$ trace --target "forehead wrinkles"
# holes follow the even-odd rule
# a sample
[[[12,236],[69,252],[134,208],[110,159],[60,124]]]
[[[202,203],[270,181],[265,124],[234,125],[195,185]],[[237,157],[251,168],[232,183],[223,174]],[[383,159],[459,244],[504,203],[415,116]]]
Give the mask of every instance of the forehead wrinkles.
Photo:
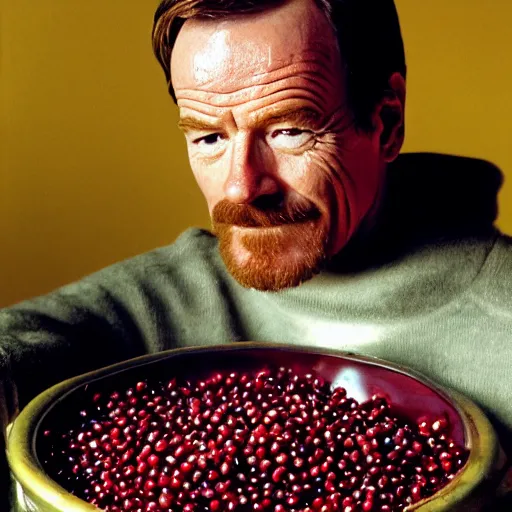
[[[221,108],[232,108],[261,102],[274,101],[283,98],[302,98],[310,100],[322,109],[328,89],[326,85],[306,78],[297,78],[260,86],[252,86],[231,94],[225,93],[226,94],[213,93],[192,89],[183,89],[179,91],[178,100],[178,106],[183,106],[186,104],[201,104],[214,110]]]
[[[326,62],[318,60],[309,60],[296,64],[291,64],[267,73],[262,73],[255,79],[233,91],[222,91],[210,86],[183,88],[176,88],[175,90],[179,106],[193,109],[208,115],[221,117],[224,109],[245,106],[247,110],[252,111],[258,108],[262,104],[274,103],[284,99],[302,99],[310,102],[323,112],[329,107],[328,103],[333,101],[337,103],[343,99],[342,81],[329,70]]]
[[[334,62],[332,51],[319,45],[319,47],[294,54],[290,54],[287,58],[272,62],[272,58],[265,65],[247,66],[244,58],[235,58],[227,65],[219,65],[216,73],[210,76],[209,80],[205,81],[194,73],[185,80],[180,80],[181,84],[175,83],[176,92],[182,89],[196,89],[218,94],[228,94],[237,92],[255,85],[266,85],[287,78],[302,75],[313,78],[318,77],[319,81],[337,79],[336,75],[340,73],[340,62]],[[193,54],[190,58],[194,58]]]
[[[219,119],[224,119],[229,118],[237,120],[243,120],[254,114],[264,115],[268,112],[270,116],[273,111],[279,108],[310,108],[311,110],[318,111],[320,115],[324,114],[327,110],[327,106],[319,102],[317,97],[313,95],[302,95],[300,90],[288,90],[276,93],[257,100],[250,101],[237,106],[223,106],[215,107],[199,101],[185,100],[179,102],[180,109],[184,111],[188,109],[196,113],[211,117],[215,117]],[[243,124],[238,121],[237,124]]]

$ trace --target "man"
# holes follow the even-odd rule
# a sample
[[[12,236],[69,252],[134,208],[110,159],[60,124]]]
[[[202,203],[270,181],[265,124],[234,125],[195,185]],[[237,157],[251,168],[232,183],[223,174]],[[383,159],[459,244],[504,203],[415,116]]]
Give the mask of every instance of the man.
[[[406,219],[390,216],[396,206],[391,192],[393,181],[389,165],[397,158],[404,138],[405,60],[398,21],[393,0],[165,0],[155,15],[154,47],[180,111],[180,124],[186,137],[191,166],[210,209],[214,234],[190,229],[172,245],[116,265],[44,297],[23,303],[0,312],[0,344],[3,378],[16,385],[21,406],[55,381],[130,357],[175,347],[247,340],[268,340],[357,351],[404,364],[472,397],[489,413],[501,433],[512,430],[512,296],[508,284],[512,255],[508,241],[490,226],[475,226],[472,232],[444,235],[403,231]]]

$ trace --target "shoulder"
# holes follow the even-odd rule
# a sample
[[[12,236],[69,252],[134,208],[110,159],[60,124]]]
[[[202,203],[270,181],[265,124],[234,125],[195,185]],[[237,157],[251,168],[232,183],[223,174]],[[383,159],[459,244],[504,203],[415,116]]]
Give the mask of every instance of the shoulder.
[[[94,281],[101,280],[122,279],[129,278],[140,281],[149,281],[161,279],[165,276],[188,276],[216,272],[219,266],[219,258],[217,248],[217,239],[208,231],[195,228],[191,228],[182,233],[173,243],[136,256],[107,267],[85,279]]]
[[[489,254],[482,271],[483,276],[488,279],[489,284],[491,284],[497,289],[510,292],[510,296],[512,299],[512,289],[509,284],[512,284],[512,238],[501,233],[497,235],[492,251]]]
[[[206,231],[191,229],[183,233],[173,244],[121,261],[55,290],[48,294],[27,300],[0,311],[0,337],[2,332],[27,331],[32,332],[39,331],[50,322],[58,326],[59,319],[67,325],[82,323],[94,316],[116,326],[125,326],[137,325],[139,330],[143,324],[149,333],[158,323],[170,333],[169,318],[183,318],[175,312],[180,308],[196,312],[214,300],[223,296],[226,278],[217,248],[216,238]]]
[[[185,231],[173,243],[113,264],[55,290],[48,294],[11,306],[10,310],[29,308],[34,304],[42,304],[48,309],[56,307],[63,308],[67,303],[72,309],[86,304],[88,308],[99,307],[107,302],[129,304],[153,304],[158,297],[167,297],[174,293],[179,296],[217,293],[228,277],[217,249],[217,239],[209,231],[193,228]]]
[[[205,264],[215,258],[217,254],[217,239],[209,232],[205,230],[195,228],[191,228],[182,233],[172,244],[158,248],[130,259],[124,261],[119,265],[129,268],[134,268],[141,267],[145,268],[158,267],[168,267],[174,265],[186,265]]]
[[[494,244],[485,261],[478,276],[471,289],[474,298],[479,301],[481,305],[487,308],[496,314],[503,315],[512,320],[512,238],[504,234],[498,233]]]
[[[191,289],[201,283],[211,285],[222,271],[223,267],[217,248],[217,239],[207,231],[194,228],[185,231],[172,244],[117,262],[58,289],[43,297],[47,302],[52,298],[70,300],[90,301],[105,300],[105,296],[113,300],[125,302],[133,298],[151,296],[161,293],[166,294],[173,289]]]

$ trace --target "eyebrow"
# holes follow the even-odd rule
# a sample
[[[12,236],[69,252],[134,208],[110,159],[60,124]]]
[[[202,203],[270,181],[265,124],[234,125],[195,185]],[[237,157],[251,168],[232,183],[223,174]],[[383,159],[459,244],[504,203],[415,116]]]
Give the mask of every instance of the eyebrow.
[[[260,115],[255,117],[255,125],[263,128],[273,124],[283,124],[287,123],[301,127],[315,127],[319,122],[322,116],[316,111],[307,107],[301,108],[288,108],[280,111],[274,112],[270,115]],[[222,128],[221,122],[211,122],[191,116],[184,116],[178,123],[179,128],[184,132],[195,131],[216,131]]]
[[[266,127],[273,124],[283,124],[287,123],[301,127],[315,127],[319,122],[322,116],[317,111],[307,107],[300,108],[289,108],[275,112],[269,116],[264,115],[256,117],[256,124],[259,126]]]
[[[187,116],[180,119],[178,123],[179,128],[184,132],[193,131],[206,131],[219,130],[221,127],[220,123],[210,122],[190,116]]]

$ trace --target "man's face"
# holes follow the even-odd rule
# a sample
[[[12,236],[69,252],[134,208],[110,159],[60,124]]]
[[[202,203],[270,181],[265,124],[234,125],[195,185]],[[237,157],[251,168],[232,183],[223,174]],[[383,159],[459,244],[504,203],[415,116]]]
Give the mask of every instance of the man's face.
[[[342,249],[370,210],[378,195],[384,167],[378,133],[356,131],[350,111],[346,104],[343,68],[334,32],[323,13],[310,0],[293,0],[265,13],[241,15],[222,20],[188,20],[180,31],[172,55],[171,74],[180,112],[180,124],[185,133],[192,170],[207,201],[223,259],[232,275],[244,286],[265,290],[276,290],[297,285],[317,272],[325,261]]]

